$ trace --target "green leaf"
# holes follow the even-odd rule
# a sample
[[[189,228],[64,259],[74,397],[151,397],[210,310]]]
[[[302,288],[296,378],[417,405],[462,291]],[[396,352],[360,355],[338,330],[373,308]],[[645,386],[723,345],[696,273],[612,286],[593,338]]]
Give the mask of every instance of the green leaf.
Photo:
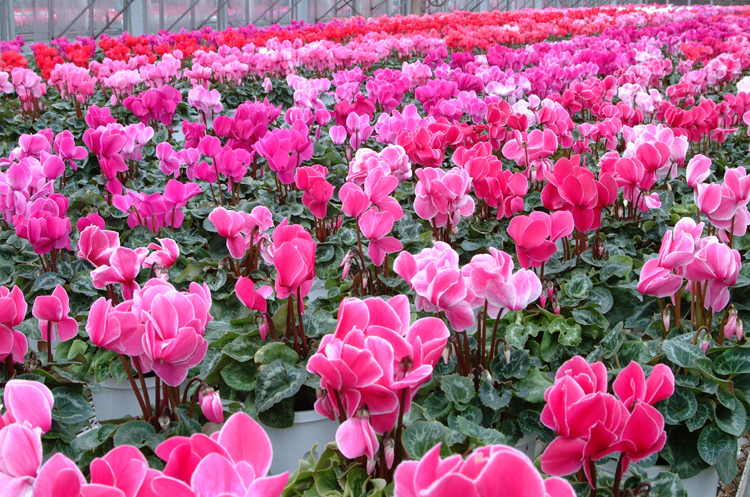
[[[261,364],[269,364],[277,360],[282,360],[285,364],[296,365],[299,361],[299,357],[295,351],[282,342],[270,342],[263,346],[255,353],[254,358],[255,362]]]
[[[614,304],[612,293],[605,287],[601,286],[597,286],[592,289],[587,299],[587,300],[597,305],[600,313],[604,314],[608,313]]]
[[[410,459],[416,460],[420,459],[431,449],[436,445],[441,443],[445,443],[447,439],[447,432],[446,428],[442,423],[435,421],[419,421],[407,427],[402,436],[403,445]]]
[[[485,428],[459,415],[458,420],[458,424],[461,432],[471,438],[484,445],[488,445],[505,444],[506,442],[504,435],[498,431],[493,429]]]
[[[91,297],[95,297],[99,294],[97,290],[93,285],[93,280],[91,276],[91,271],[81,271],[74,275],[70,283],[70,287],[71,291]]]
[[[713,366],[715,373],[726,375],[733,375],[745,373],[750,373],[750,348],[733,348],[728,350],[714,360]]]
[[[527,402],[536,403],[544,402],[544,394],[548,387],[552,385],[553,381],[547,376],[541,372],[538,368],[535,367],[530,369],[528,375],[524,378],[517,382],[516,389],[525,389],[529,392],[525,399]]]
[[[582,333],[581,326],[576,323],[574,319],[570,319],[566,320],[562,318],[559,318],[552,321],[549,325],[548,330],[553,333],[558,332],[560,333],[558,340],[561,345],[574,346],[580,344],[582,337]]]
[[[255,403],[257,411],[260,413],[269,409],[274,405],[284,399],[289,398],[296,394],[304,383],[306,378],[306,370],[295,367],[285,363],[280,359],[261,367],[257,378]]]
[[[632,258],[626,255],[612,255],[607,261],[599,272],[600,281],[606,281],[612,276],[616,276],[619,278],[623,278],[631,272],[633,267],[633,262]]]
[[[698,440],[698,451],[702,458],[710,465],[715,465],[720,458],[724,453],[735,449],[736,445],[736,438],[718,428],[716,424],[709,424],[704,427]]]
[[[35,279],[33,288],[34,292],[38,292],[42,290],[52,290],[58,285],[65,285],[65,280],[56,273],[52,272],[42,273],[42,274]]]
[[[593,284],[589,278],[583,273],[577,273],[564,285],[564,292],[568,297],[581,300],[588,297],[593,288]]]
[[[436,393],[434,393],[426,399],[422,405],[426,418],[432,420],[438,419],[444,416],[450,412],[453,406],[452,402],[443,396]]]
[[[63,387],[56,387],[52,392],[54,399],[54,403],[52,413],[52,419],[64,424],[74,424],[84,422],[94,416],[94,412],[86,398],[71,388]]]
[[[168,131],[165,129],[160,129],[159,131],[155,132],[152,138],[152,142],[156,145],[160,144],[164,142],[169,138]]]
[[[526,376],[530,367],[529,350],[511,350],[510,355],[510,362],[506,361],[505,354],[500,354],[494,358],[490,366],[491,371],[493,375],[506,379],[515,378],[520,379]]]
[[[717,425],[724,431],[736,437],[739,437],[743,435],[745,431],[746,421],[746,412],[742,402],[737,402],[734,411],[720,405],[715,406],[714,419]]]
[[[739,470],[738,466],[736,450],[728,450],[719,459],[716,464],[716,469],[722,482],[725,484],[731,483],[736,477]]]
[[[114,446],[130,445],[139,448],[147,446],[154,450],[160,443],[164,441],[164,437],[156,433],[154,427],[150,424],[144,421],[131,421],[122,425],[114,435]]]
[[[529,334],[526,327],[521,324],[513,323],[508,325],[505,332],[505,338],[509,346],[519,349],[523,349],[528,338]],[[533,328],[530,324],[529,326]]]
[[[685,420],[695,415],[698,407],[698,402],[693,392],[686,388],[682,387],[676,387],[673,395],[662,401],[658,405],[658,409],[663,415],[666,423],[672,425],[676,425]]]
[[[703,427],[706,422],[712,415],[713,408],[711,404],[704,400],[700,400],[698,404],[698,408],[695,414],[686,420],[686,425],[691,432],[695,431],[700,428]]]
[[[286,398],[273,405],[267,410],[258,413],[258,416],[261,422],[270,427],[280,429],[292,427],[294,423],[294,398]]]
[[[709,466],[702,458],[699,453],[697,447],[697,434],[692,434],[683,426],[667,427],[667,441],[663,450],[659,454],[671,465],[671,470],[680,476],[680,478],[685,479],[695,476]]]
[[[469,378],[455,374],[446,376],[442,378],[441,389],[445,392],[447,399],[457,404],[467,404],[471,401],[475,394],[473,382]]]
[[[222,369],[220,375],[229,387],[239,391],[248,392],[253,391],[256,387],[256,383],[259,367],[253,362],[248,361],[244,363],[233,362],[226,367]]]
[[[693,361],[696,359],[705,358],[705,356],[700,348],[696,345],[675,339],[664,341],[663,350],[670,361],[681,367],[688,368],[695,368],[696,366]]]
[[[667,472],[660,472],[654,480],[651,481],[651,489],[649,493],[649,497],[689,497],[683,483],[679,476],[675,474]]]
[[[544,425],[541,421],[539,411],[527,410],[520,413],[518,420],[521,431],[526,435],[532,435],[536,434],[542,443],[550,443],[556,436],[555,432]]]
[[[504,386],[499,390],[493,384],[486,380],[480,384],[479,395],[482,404],[494,410],[498,410],[507,406],[510,402],[512,394],[510,388]]]
[[[260,346],[260,342],[257,338],[253,338],[247,335],[241,335],[222,349],[222,353],[240,362],[245,362],[253,359]]]

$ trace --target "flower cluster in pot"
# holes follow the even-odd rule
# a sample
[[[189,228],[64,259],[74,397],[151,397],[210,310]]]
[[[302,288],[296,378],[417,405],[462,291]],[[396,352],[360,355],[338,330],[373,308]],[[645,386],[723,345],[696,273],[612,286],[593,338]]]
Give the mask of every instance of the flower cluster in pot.
[[[463,453],[534,434],[547,443],[554,437],[542,418],[548,375],[579,354],[619,372],[625,364],[668,364],[675,376],[675,394],[658,403],[669,436],[660,454],[685,479],[714,464],[725,481],[733,479],[731,443],[745,430],[748,375],[743,319],[747,319],[746,236],[750,182],[740,163],[747,151],[748,95],[746,41],[735,35],[750,27],[734,8],[698,7],[687,9],[629,7],[520,13],[453,14],[415,19],[336,22],[323,26],[234,30],[81,40],[34,47],[38,71],[7,55],[0,66],[0,116],[9,123],[1,149],[0,208],[5,225],[0,250],[0,352],[6,379],[28,373],[50,385],[55,402],[70,407],[45,437],[45,451],[65,449],[82,466],[122,440],[146,440],[142,451],[150,456],[162,438],[195,432],[205,420],[221,422],[226,412],[254,412],[270,427],[290,426],[296,403],[341,420],[340,449],[379,479],[391,479],[396,462],[426,455],[413,441],[426,432],[444,449]],[[83,385],[107,379],[128,380],[140,398],[141,419],[84,432],[91,414]],[[159,378],[156,398],[144,387],[150,371]],[[578,35],[561,43],[544,42],[550,33]],[[371,368],[350,367],[353,356],[366,358]]]

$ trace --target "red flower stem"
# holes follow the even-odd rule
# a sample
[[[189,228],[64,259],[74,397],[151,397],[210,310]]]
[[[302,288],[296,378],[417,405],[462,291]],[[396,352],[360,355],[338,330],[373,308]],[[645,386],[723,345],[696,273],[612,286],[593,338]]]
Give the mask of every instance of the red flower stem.
[[[622,477],[623,467],[623,454],[621,453],[618,461],[612,490],[613,492],[613,497],[620,497],[620,485]]]
[[[51,348],[52,342],[52,337],[51,333],[52,325],[52,321],[47,321],[47,337],[46,341],[47,345],[47,370],[49,370],[50,366],[53,361],[53,357]]]
[[[304,356],[307,357],[308,349],[303,320],[303,315],[304,307],[301,295],[301,287],[297,287],[297,300],[299,320],[300,333],[300,337],[302,342],[302,348]]]
[[[144,403],[146,408],[147,414],[146,420],[150,419],[152,415],[150,401],[148,391],[145,380],[140,363],[140,361],[137,357],[135,361],[136,369],[143,392],[144,398]]]
[[[147,416],[147,410],[145,406],[144,401],[140,392],[137,386],[129,364],[128,363],[124,355],[118,354],[119,357],[123,365],[128,378],[135,395],[143,413],[144,419],[148,419]]]

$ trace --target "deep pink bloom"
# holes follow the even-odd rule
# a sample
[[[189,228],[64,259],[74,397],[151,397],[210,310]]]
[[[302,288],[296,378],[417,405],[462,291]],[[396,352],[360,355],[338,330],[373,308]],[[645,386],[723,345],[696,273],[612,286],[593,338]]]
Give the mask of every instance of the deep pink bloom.
[[[261,313],[265,313],[267,309],[267,300],[272,293],[272,288],[266,284],[256,290],[253,281],[249,278],[241,276],[238,280],[235,286],[235,292],[239,300],[250,310],[256,310]],[[261,338],[265,339],[265,335]]]
[[[101,289],[111,284],[120,284],[124,300],[131,299],[135,291],[139,289],[139,285],[135,281],[142,266],[144,261],[148,254],[148,249],[141,247],[135,250],[124,247],[117,247],[111,252],[108,265],[101,265],[92,271],[93,284],[97,288]]]
[[[568,236],[572,233],[574,226],[573,216],[567,211],[553,212],[551,215],[540,211],[532,211],[529,216],[518,215],[512,218],[508,228],[508,233],[515,243],[519,263],[523,268],[538,267],[547,262],[557,251],[556,241]]]
[[[502,445],[491,445],[476,449],[464,459],[459,455],[453,455],[445,459],[440,458],[441,447],[439,443],[425,454],[420,461],[404,461],[396,468],[394,497],[448,497],[461,495],[468,497],[574,497],[575,493],[569,482],[558,478],[544,479],[526,455],[516,449]]]
[[[133,357],[141,355],[143,351],[143,342],[144,328],[140,320],[132,311],[132,301],[126,301],[113,308],[111,301],[101,297],[91,307],[85,329],[95,346]]]
[[[674,375],[669,367],[663,364],[656,364],[646,380],[642,367],[635,361],[631,361],[617,376],[613,384],[613,391],[618,397],[631,411],[636,402],[643,402],[651,406],[669,397],[674,393],[675,385]]]
[[[106,224],[103,218],[98,214],[93,212],[88,214],[84,217],[79,218],[76,226],[79,232],[83,231],[89,226],[93,225],[103,230],[105,228]]]
[[[334,187],[326,179],[329,170],[325,167],[320,165],[300,167],[296,171],[295,182],[297,187],[303,191],[302,202],[316,218],[321,219],[326,217],[328,202],[333,197]]]
[[[380,212],[371,209],[365,212],[359,221],[359,225],[363,235],[369,240],[368,250],[368,254],[370,258],[376,266],[381,266],[383,263],[387,254],[391,253],[400,252],[403,248],[401,242],[394,237],[388,235],[391,231],[393,227],[394,221],[392,214],[386,211]]]
[[[311,159],[314,152],[312,142],[309,138],[309,130],[303,121],[295,121],[291,128],[277,128],[267,134],[254,145],[256,151],[267,160],[270,169],[277,173],[281,182],[285,184],[291,184],[294,180],[294,173],[296,168],[301,166],[303,162]]]
[[[286,218],[275,229],[272,236],[273,244],[273,264],[276,268],[275,291],[278,299],[285,299],[292,295],[303,297],[309,293],[315,274],[315,255],[317,244],[312,239],[311,235],[300,225],[289,224]]]
[[[207,216],[216,229],[218,234],[226,239],[226,245],[232,257],[236,259],[242,259],[246,252],[245,241],[241,233],[245,226],[245,221],[243,217],[240,213],[228,210],[223,207],[217,207]]]
[[[25,424],[15,423],[0,429],[0,492],[10,497],[25,497],[32,494],[32,486],[41,466],[42,454],[41,431],[37,428],[33,429]]]
[[[163,270],[169,270],[180,255],[179,245],[174,240],[167,238],[156,238],[159,244],[151,243],[147,248],[155,250],[145,258],[143,262],[143,267],[152,267],[155,263]]]
[[[110,259],[113,253],[120,245],[119,234],[113,231],[104,230],[95,225],[90,225],[83,230],[78,241],[78,251],[77,256],[81,259],[88,261],[96,267],[109,265]]]
[[[39,296],[35,299],[32,311],[32,315],[38,319],[39,323],[39,328],[43,339],[47,340],[48,332],[52,333],[52,339],[54,339],[55,329],[61,341],[67,341],[78,335],[78,324],[75,319],[68,316],[69,310],[69,304],[67,292],[62,286],[57,285],[51,296]],[[47,325],[54,323],[54,327]]]
[[[88,155],[88,153],[84,147],[78,146],[75,145],[74,137],[70,131],[65,130],[57,134],[54,140],[54,149],[57,154],[62,160],[67,161],[73,170],[77,170],[77,165],[75,161],[85,159]]]

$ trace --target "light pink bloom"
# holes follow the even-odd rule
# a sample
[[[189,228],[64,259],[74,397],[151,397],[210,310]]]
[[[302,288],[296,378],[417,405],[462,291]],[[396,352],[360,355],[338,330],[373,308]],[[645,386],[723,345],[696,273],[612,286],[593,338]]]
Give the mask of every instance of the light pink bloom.
[[[117,247],[112,252],[108,265],[103,265],[92,271],[93,284],[97,288],[101,289],[111,284],[120,284],[122,293],[124,299],[131,299],[135,291],[139,289],[139,285],[135,281],[142,266],[148,254],[148,249],[141,247],[135,250],[124,247]]]

